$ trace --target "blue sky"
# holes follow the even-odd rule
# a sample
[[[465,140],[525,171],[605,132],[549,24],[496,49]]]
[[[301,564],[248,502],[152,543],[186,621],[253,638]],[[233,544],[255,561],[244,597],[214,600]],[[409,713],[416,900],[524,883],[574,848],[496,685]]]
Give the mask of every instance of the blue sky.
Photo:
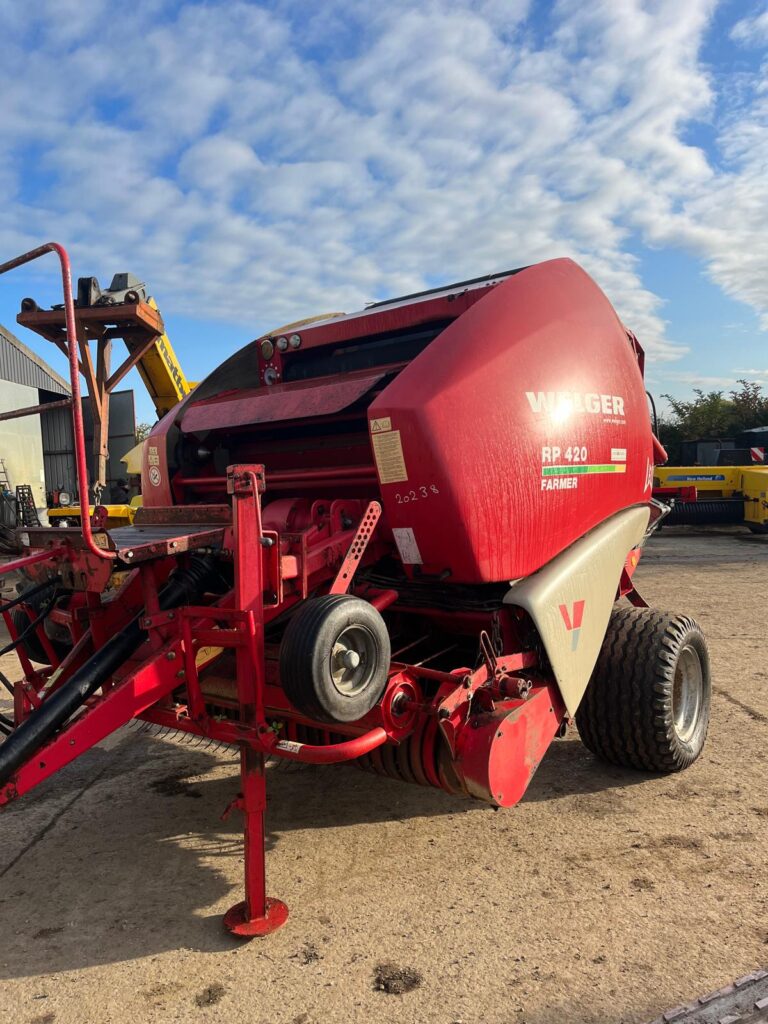
[[[51,238],[70,247],[76,275],[95,275],[106,285],[115,271],[130,270],[149,283],[189,377],[199,379],[232,351],[272,326],[327,310],[351,310],[389,295],[562,255],[575,257],[597,279],[647,349],[649,387],[683,396],[696,386],[728,389],[742,376],[768,384],[768,8],[765,0],[424,0],[420,3],[362,0],[176,3],[140,0],[120,16],[106,0],[0,0],[3,53],[0,82],[0,260]],[[0,278],[0,321],[13,328],[20,297],[59,301],[53,257],[48,265]],[[21,338],[62,371],[62,360],[48,345],[19,330]],[[139,418],[151,419],[151,405],[135,380]]]

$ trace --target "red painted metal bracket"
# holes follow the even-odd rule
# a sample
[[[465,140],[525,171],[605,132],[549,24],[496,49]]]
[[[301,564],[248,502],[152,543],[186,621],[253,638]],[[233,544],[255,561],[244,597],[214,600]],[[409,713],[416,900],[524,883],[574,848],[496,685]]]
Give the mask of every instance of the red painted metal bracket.
[[[370,501],[359,525],[345,558],[329,591],[332,594],[343,594],[347,593],[355,573],[382,513],[382,507],[378,501]]]
[[[30,790],[172,691],[180,683],[176,675],[178,640],[162,651],[161,656],[152,656],[116,682],[107,692],[87,703],[84,711],[61,731],[18,771],[15,777],[0,792],[0,805],[8,803]]]

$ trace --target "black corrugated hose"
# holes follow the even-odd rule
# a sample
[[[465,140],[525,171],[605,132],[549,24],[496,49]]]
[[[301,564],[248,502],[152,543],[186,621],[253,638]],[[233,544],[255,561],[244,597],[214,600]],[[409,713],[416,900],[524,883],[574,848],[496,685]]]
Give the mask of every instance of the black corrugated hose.
[[[56,691],[0,744],[0,785],[4,785],[25,762],[51,738],[98,688],[131,656],[146,638],[147,633],[140,625],[143,613],[139,613],[126,627],[109,640]],[[194,557],[188,566],[175,570],[159,594],[160,610],[167,610],[200,598],[217,575],[215,559],[210,556]]]

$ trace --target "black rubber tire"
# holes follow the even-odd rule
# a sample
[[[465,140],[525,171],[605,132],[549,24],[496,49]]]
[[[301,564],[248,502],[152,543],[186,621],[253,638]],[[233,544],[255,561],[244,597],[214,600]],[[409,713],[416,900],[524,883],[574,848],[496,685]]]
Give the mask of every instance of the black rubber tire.
[[[280,677],[282,686],[290,702],[305,716],[324,722],[352,722],[362,718],[379,700],[386,684],[391,656],[390,640],[386,625],[380,613],[368,602],[350,595],[324,595],[307,601],[300,605],[288,624],[280,647]],[[331,657],[339,637],[350,628],[355,629],[365,640],[370,652],[360,661],[365,666],[360,685],[354,692],[341,692],[332,675]]]
[[[31,660],[41,664],[48,665],[50,661],[37,634],[37,630],[32,630],[20,645],[24,649]],[[41,591],[31,596],[27,602],[35,618],[42,612],[47,602],[53,598],[55,587],[52,583],[50,588]],[[20,608],[15,608],[10,613],[14,628],[19,636],[30,626],[30,617]],[[59,658],[63,658],[69,650],[69,646],[60,640],[49,636],[50,643]],[[19,597],[23,594],[25,587],[19,587]]]
[[[707,734],[711,697],[710,665],[706,641],[698,624],[688,616],[667,614],[652,609],[617,606],[613,611],[597,663],[576,716],[577,725],[582,741],[591,752],[609,763],[646,771],[670,773],[689,767],[701,753]],[[681,730],[675,720],[673,706],[676,672],[696,663],[697,657],[701,673],[700,696],[693,707],[688,728]],[[695,659],[686,649],[694,651]]]
[[[747,527],[753,534],[760,535],[764,535],[768,534],[768,524],[764,523],[762,524],[750,523],[746,523]]]

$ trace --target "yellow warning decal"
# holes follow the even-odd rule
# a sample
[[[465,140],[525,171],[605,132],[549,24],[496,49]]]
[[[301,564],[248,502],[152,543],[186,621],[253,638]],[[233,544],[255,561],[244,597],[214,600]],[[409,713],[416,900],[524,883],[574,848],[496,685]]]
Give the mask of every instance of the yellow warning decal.
[[[380,480],[382,484],[405,482],[408,478],[399,430],[390,430],[385,432],[373,433],[371,439],[376,463]]]

